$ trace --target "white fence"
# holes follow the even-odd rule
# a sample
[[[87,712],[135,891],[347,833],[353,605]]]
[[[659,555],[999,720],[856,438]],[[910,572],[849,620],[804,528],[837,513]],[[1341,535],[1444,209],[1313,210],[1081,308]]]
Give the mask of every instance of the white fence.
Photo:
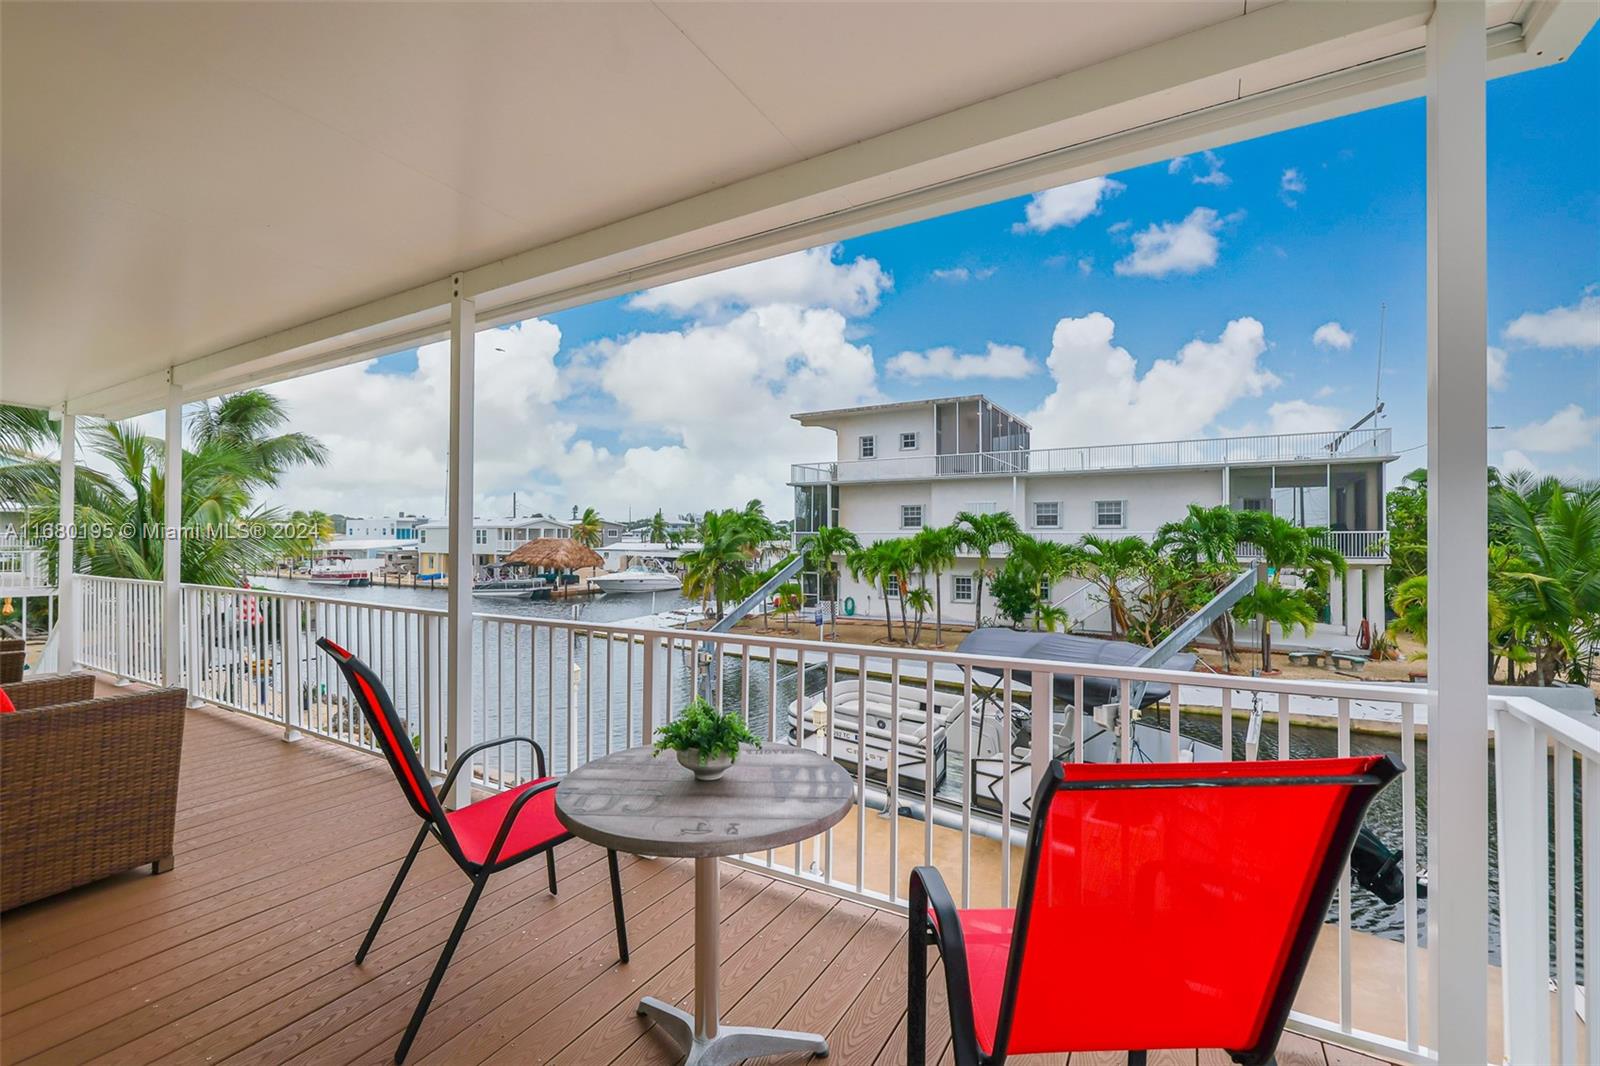
[[[1495,735],[1494,759],[1498,850],[1497,880],[1501,929],[1505,1058],[1512,1063],[1600,1063],[1600,1028],[1582,1001],[1580,983],[1592,989],[1600,927],[1587,887],[1600,884],[1600,729],[1528,698],[1491,699],[1490,713]],[[1587,1023],[1582,1057],[1578,1052],[1580,1010]],[[1580,936],[1584,978],[1579,978]],[[1584,886],[1580,919],[1578,885]],[[1555,995],[1548,991],[1553,975]]]
[[[1006,821],[1000,810],[1017,810],[1053,752],[1030,738],[1051,731],[1068,758],[1167,759],[1199,740],[1202,758],[1303,757],[1371,749],[1373,739],[1353,732],[1352,723],[1382,721],[1399,730],[1389,747],[1407,767],[1419,768],[1416,730],[1428,692],[1411,686],[1202,675],[831,644],[751,631],[723,634],[479,614],[474,619],[472,739],[533,735],[557,772],[646,739],[698,693],[741,715],[769,742],[791,743],[789,707],[807,708],[811,743],[855,772],[858,804],[842,824],[814,840],[741,860],[780,877],[890,905],[901,905],[909,867],[925,861],[940,866],[964,905],[996,905],[1013,900],[1020,875],[1023,820]],[[337,671],[314,644],[324,634],[366,659],[384,679],[431,771],[447,766],[443,611],[281,592],[185,586],[182,599],[185,676],[194,696],[282,726],[371,752],[375,745]],[[1594,728],[1524,699],[1493,703],[1507,1050],[1510,1061],[1574,1061],[1578,980],[1577,861],[1584,863],[1582,884],[1600,875],[1599,736]],[[1316,1014],[1295,1014],[1295,1027],[1399,1061],[1426,1062],[1419,996],[1423,910],[1416,888],[1425,829],[1419,818],[1419,774],[1407,772],[1386,792],[1388,845],[1403,851],[1404,900],[1386,914],[1389,970],[1404,1021],[1375,1034],[1353,1008],[1353,986],[1370,974],[1353,949],[1355,891],[1344,881],[1327,929],[1338,971],[1332,1001]],[[161,598],[158,583],[79,577],[82,663],[124,677],[153,681],[159,676]],[[868,695],[891,719],[876,750],[831,716]],[[474,771],[480,786],[505,786],[533,773],[528,756],[492,751]],[[943,744],[924,744],[923,707],[948,716]],[[1137,696],[1146,683],[1171,687],[1163,705],[1140,713]],[[1594,917],[1586,912],[1582,930],[1584,971],[1593,963]],[[1574,794],[1581,787],[1582,858],[1575,851]],[[1005,738],[988,762],[976,755],[990,730]],[[932,802],[911,784],[940,777]],[[1547,987],[1552,953],[1558,992],[1553,1009]],[[1599,1034],[1587,1035],[1590,1062],[1600,1061]],[[1106,700],[1094,715],[1069,710],[1094,705],[1097,686]],[[1320,729],[1291,724],[1291,719],[1319,719]],[[1545,805],[1553,794],[1553,839]]]
[[[0,534],[0,592],[13,593],[20,590],[44,590],[50,586],[46,562],[46,547],[11,535]]]

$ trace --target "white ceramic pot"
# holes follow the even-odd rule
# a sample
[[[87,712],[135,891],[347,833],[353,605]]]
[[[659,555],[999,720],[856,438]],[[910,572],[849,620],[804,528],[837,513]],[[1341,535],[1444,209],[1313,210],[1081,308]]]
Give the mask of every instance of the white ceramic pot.
[[[693,772],[697,780],[707,781],[719,779],[734,763],[734,758],[729,755],[722,755],[702,762],[699,749],[689,749],[676,752],[677,759],[680,764]]]

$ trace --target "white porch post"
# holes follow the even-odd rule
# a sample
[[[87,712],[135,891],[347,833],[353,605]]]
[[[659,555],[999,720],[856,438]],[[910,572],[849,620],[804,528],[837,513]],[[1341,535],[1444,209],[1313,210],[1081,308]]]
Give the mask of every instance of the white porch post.
[[[1344,598],[1345,580],[1336,573],[1332,573],[1329,578],[1328,597],[1330,625],[1342,628],[1347,632],[1346,617]],[[1353,579],[1358,572],[1352,566],[1347,572]]]
[[[1346,631],[1350,632],[1359,628],[1364,612],[1363,604],[1364,568],[1353,567],[1348,570],[1344,583],[1345,609],[1344,615]]]
[[[58,604],[56,616],[57,638],[57,670],[67,674],[75,669],[79,639],[77,599],[74,571],[75,545],[75,441],[76,417],[67,405],[63,404],[60,430],[59,519],[57,584]]]
[[[165,418],[165,487],[163,535],[162,683],[169,688],[182,685],[182,661],[181,618],[182,612],[181,557],[183,469],[181,393],[168,373],[169,384]]]
[[[447,678],[446,711],[447,760],[451,763],[472,743],[472,609],[471,592],[473,568],[475,301],[461,295],[461,277],[452,278],[450,358],[450,402],[448,476],[448,538],[449,568],[447,598],[446,641]],[[456,808],[470,802],[471,774],[465,770],[453,787],[453,794],[444,798],[447,805]]]
[[[1435,5],[1426,37],[1428,290],[1429,662],[1436,696],[1429,712],[1429,857],[1431,891],[1428,910],[1431,1013],[1436,1031],[1432,1042],[1442,1063],[1487,1062],[1487,681],[1487,529],[1486,222],[1485,5],[1483,0],[1458,0]]]

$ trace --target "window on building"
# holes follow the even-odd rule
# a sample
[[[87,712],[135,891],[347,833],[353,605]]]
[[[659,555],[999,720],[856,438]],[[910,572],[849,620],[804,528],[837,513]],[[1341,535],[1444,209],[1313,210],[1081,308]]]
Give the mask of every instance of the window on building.
[[[1119,500],[1102,500],[1095,503],[1095,522],[1096,528],[1121,528],[1125,526],[1125,501]]]
[[[901,505],[901,529],[919,529],[923,527],[923,509],[921,505]]]
[[[869,459],[875,457],[875,438],[872,436],[861,436],[858,440],[858,457],[862,459]]]
[[[488,538],[488,531],[483,529],[478,529],[474,531],[475,539],[475,543],[482,545],[487,544]]]
[[[886,595],[890,598],[898,598],[900,593],[898,576],[891,575],[886,578],[885,585]]]
[[[956,602],[972,602],[974,598],[974,578],[970,575],[955,575],[953,579],[952,600]]]
[[[1041,582],[1040,589],[1040,602],[1046,604],[1050,604],[1052,599],[1051,581],[1047,578]]]
[[[1042,501],[1033,503],[1033,527],[1044,529],[1059,529],[1061,525],[1061,506],[1059,502],[1047,502]]]
[[[918,434],[915,432],[904,432],[900,434],[900,450],[915,450],[918,446]]]

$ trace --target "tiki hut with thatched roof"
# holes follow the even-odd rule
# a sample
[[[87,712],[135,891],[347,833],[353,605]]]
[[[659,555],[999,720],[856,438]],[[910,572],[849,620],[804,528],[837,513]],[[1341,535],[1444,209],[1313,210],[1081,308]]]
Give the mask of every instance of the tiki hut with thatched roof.
[[[568,571],[603,566],[603,559],[597,552],[570,539],[546,537],[529,541],[513,550],[503,561],[502,565],[525,565],[535,570]]]

